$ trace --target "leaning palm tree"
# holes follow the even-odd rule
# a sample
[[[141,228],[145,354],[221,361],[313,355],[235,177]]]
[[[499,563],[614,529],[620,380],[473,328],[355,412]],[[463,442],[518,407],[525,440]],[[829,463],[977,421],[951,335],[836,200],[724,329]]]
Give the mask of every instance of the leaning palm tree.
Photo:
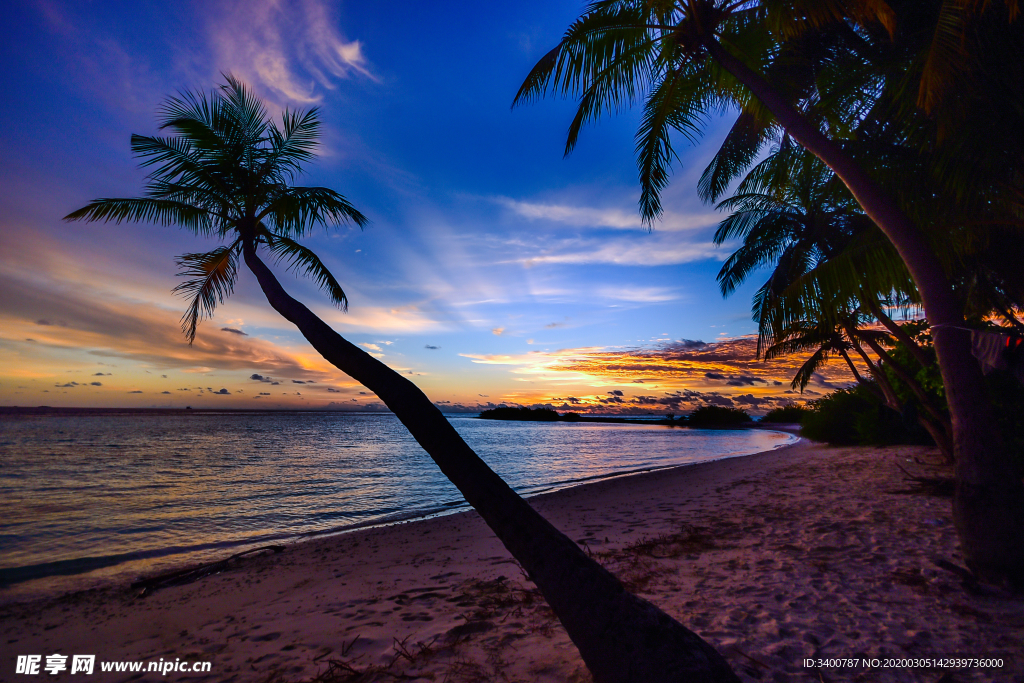
[[[319,132],[317,110],[284,113],[281,127],[269,118],[261,102],[238,81],[227,76],[227,83],[210,96],[188,93],[169,99],[162,111],[162,128],[176,132],[170,137],[132,136],[132,149],[144,167],[152,167],[145,196],[125,199],[99,199],[68,215],[67,220],[148,222],[175,225],[228,242],[208,252],[184,255],[178,260],[186,280],[176,289],[192,297],[181,324],[188,340],[194,340],[197,324],[231,293],[241,259],[255,276],[272,307],[293,324],[324,358],[374,392],[396,415],[534,580],[572,639],[597,682],[737,681],[727,663],[712,647],[655,606],[625,590],[620,582],[541,516],[478,457],[418,387],[342,337],[284,289],[259,253],[312,277],[337,306],[348,304],[340,284],[315,254],[295,241],[314,229],[348,221],[362,226],[367,220],[342,196],[327,188],[291,186],[304,163],[312,159]]]
[[[898,22],[911,22],[921,3],[796,0],[785,2],[717,0],[595,0],[567,30],[561,41],[534,66],[518,92],[512,106],[550,94],[579,95],[578,111],[569,128],[566,153],[572,150],[584,125],[607,113],[643,103],[636,147],[641,186],[640,211],[646,221],[654,221],[662,211],[660,192],[666,187],[675,153],[672,135],[698,139],[708,118],[723,111],[742,110],[729,166],[702,183],[714,197],[726,189],[729,180],[756,159],[766,140],[780,131],[830,167],[889,241],[913,278],[932,328],[933,340],[953,422],[958,477],[953,514],[967,564],[989,579],[1024,581],[1024,489],[997,425],[980,367],[971,354],[971,339],[952,276],[936,246],[942,241],[913,210],[927,196],[899,194],[902,187],[916,188],[903,160],[933,146],[941,152],[926,171],[965,167],[957,161],[974,145],[936,142],[933,127],[911,107],[905,116],[892,116],[904,100],[899,91],[920,72],[919,49],[911,40],[922,32],[896,30]],[[1024,71],[1015,67],[1020,60],[1007,57],[1013,69],[996,65],[986,71],[1009,74],[1006,89],[973,89],[963,109],[987,113],[997,106],[1012,122],[1011,139],[1020,140],[1020,107],[1002,106],[1004,92],[1020,92]],[[981,173],[981,181],[964,185],[982,206],[1020,190],[1020,184],[990,182],[992,173]],[[1020,22],[1010,28],[1004,19],[976,32],[980,43],[992,39],[1001,48],[1019,46]],[[995,159],[1019,178],[1019,144],[980,166],[991,171]],[[882,147],[882,154],[856,140],[863,123],[872,128],[862,137]],[[986,137],[976,127],[967,129],[971,136]],[[892,184],[879,181],[887,172]]]

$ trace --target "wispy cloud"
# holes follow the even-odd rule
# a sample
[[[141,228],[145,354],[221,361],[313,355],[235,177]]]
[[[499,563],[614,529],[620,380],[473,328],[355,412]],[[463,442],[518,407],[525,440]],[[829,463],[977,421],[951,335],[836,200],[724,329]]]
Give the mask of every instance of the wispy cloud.
[[[605,264],[650,266],[673,265],[709,259],[722,260],[728,255],[727,251],[711,242],[689,242],[669,233],[655,233],[650,235],[638,235],[627,238],[566,240],[540,254],[525,256],[516,260],[527,266],[546,264]]]
[[[312,354],[307,356],[261,339],[225,333],[211,326],[202,326],[193,346],[185,343],[177,323],[177,314],[157,305],[121,299],[88,288],[80,283],[73,285],[52,281],[45,287],[0,270],[0,289],[6,293],[0,304],[0,337],[11,342],[19,342],[30,334],[40,347],[47,347],[57,354],[62,350],[85,349],[93,356],[119,357],[188,372],[206,372],[212,369],[233,370],[260,367],[277,373],[303,377],[338,375],[328,364]],[[38,320],[59,320],[63,325],[41,325]]]
[[[645,303],[658,303],[676,300],[680,298],[679,293],[674,289],[662,287],[646,287],[624,286],[618,287],[609,286],[598,288],[597,294],[603,298],[628,302]],[[552,324],[545,327],[552,327]]]
[[[530,220],[542,220],[575,227],[587,228],[646,229],[636,208],[602,207],[579,206],[568,204],[546,203],[517,200],[506,197],[498,197],[493,200],[513,213]],[[709,210],[690,214],[685,214],[668,211],[654,224],[655,229],[672,231],[702,229],[715,225],[721,218]]]
[[[309,104],[321,101],[316,88],[334,89],[336,80],[358,75],[375,80],[359,40],[346,40],[337,28],[337,22],[321,0],[302,0],[286,3],[275,0],[230,0],[221,4],[209,14],[209,31],[216,62],[222,70],[231,72],[251,83],[256,83],[271,89],[289,102]]]

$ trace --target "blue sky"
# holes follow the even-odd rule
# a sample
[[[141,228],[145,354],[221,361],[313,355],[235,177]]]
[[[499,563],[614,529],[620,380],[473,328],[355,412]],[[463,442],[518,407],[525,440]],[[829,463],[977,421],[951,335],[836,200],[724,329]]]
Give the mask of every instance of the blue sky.
[[[632,145],[638,115],[628,110],[587,129],[573,155],[563,160],[562,149],[575,103],[552,98],[512,110],[510,105],[523,78],[583,8],[579,2],[454,3],[252,2],[45,2],[17,3],[0,32],[7,105],[0,113],[4,137],[0,264],[0,343],[9,362],[0,371],[0,403],[13,405],[373,407],[376,399],[316,356],[293,329],[270,310],[249,274],[243,272],[234,294],[189,347],[176,328],[185,304],[169,291],[176,285],[174,255],[212,246],[183,232],[154,226],[63,223],[59,218],[96,197],[137,195],[144,177],[129,154],[129,135],[155,133],[155,112],[165,97],[183,89],[212,89],[228,71],[248,83],[275,110],[319,106],[324,124],[322,153],[301,183],[338,189],[372,220],[365,231],[346,227],[308,240],[336,275],[351,299],[348,314],[333,310],[312,285],[285,274],[282,282],[341,332],[417,382],[440,405],[476,406],[502,402],[616,409],[681,409],[706,400],[761,410],[786,400],[792,362],[769,366],[754,362],[745,336],[756,330],[748,312],[753,283],[723,301],[714,278],[729,249],[710,244],[719,215],[696,198],[696,181],[731,121],[709,120],[705,143],[695,148],[679,142],[682,160],[664,197],[666,213],[653,232],[643,228],[637,213],[638,183]],[[675,359],[659,369],[604,370],[621,357]],[[811,387],[810,398],[843,376],[838,365]],[[679,340],[699,340],[714,346],[690,347]]]

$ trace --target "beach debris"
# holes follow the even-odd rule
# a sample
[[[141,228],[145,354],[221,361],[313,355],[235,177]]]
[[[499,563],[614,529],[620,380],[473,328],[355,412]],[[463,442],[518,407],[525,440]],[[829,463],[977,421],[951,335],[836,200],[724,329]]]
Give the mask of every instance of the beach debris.
[[[181,570],[177,570],[135,581],[129,586],[133,589],[141,589],[136,597],[143,598],[162,588],[191,583],[207,576],[218,573],[227,568],[234,561],[246,556],[268,551],[279,553],[286,548],[281,545],[269,545],[242,551],[224,559]]]
[[[896,462],[896,467],[906,475],[904,480],[911,482],[912,488],[893,491],[889,493],[911,495],[924,495],[949,498],[953,497],[955,486],[955,479],[951,477],[933,477],[916,475],[912,474]]]

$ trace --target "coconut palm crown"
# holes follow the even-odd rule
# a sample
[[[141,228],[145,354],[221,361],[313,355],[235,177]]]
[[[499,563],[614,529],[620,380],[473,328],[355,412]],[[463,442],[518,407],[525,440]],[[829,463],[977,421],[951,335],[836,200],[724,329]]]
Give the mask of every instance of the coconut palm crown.
[[[263,104],[238,80],[227,74],[225,83],[212,93],[184,92],[167,100],[158,112],[160,129],[174,132],[170,137],[131,135],[131,150],[144,168],[151,168],[142,198],[100,198],[67,215],[64,220],[148,222],[179,226],[200,235],[219,238],[230,242],[205,253],[185,253],[176,259],[185,280],[173,290],[189,298],[189,305],[180,323],[190,344],[194,341],[198,324],[232,293],[240,257],[246,247],[264,247],[291,270],[310,276],[339,308],[347,309],[347,297],[337,280],[316,254],[296,241],[316,229],[350,222],[362,227],[369,221],[346,198],[329,188],[295,186],[291,184],[314,154],[320,132],[318,109],[283,111],[280,125],[270,117]]]

